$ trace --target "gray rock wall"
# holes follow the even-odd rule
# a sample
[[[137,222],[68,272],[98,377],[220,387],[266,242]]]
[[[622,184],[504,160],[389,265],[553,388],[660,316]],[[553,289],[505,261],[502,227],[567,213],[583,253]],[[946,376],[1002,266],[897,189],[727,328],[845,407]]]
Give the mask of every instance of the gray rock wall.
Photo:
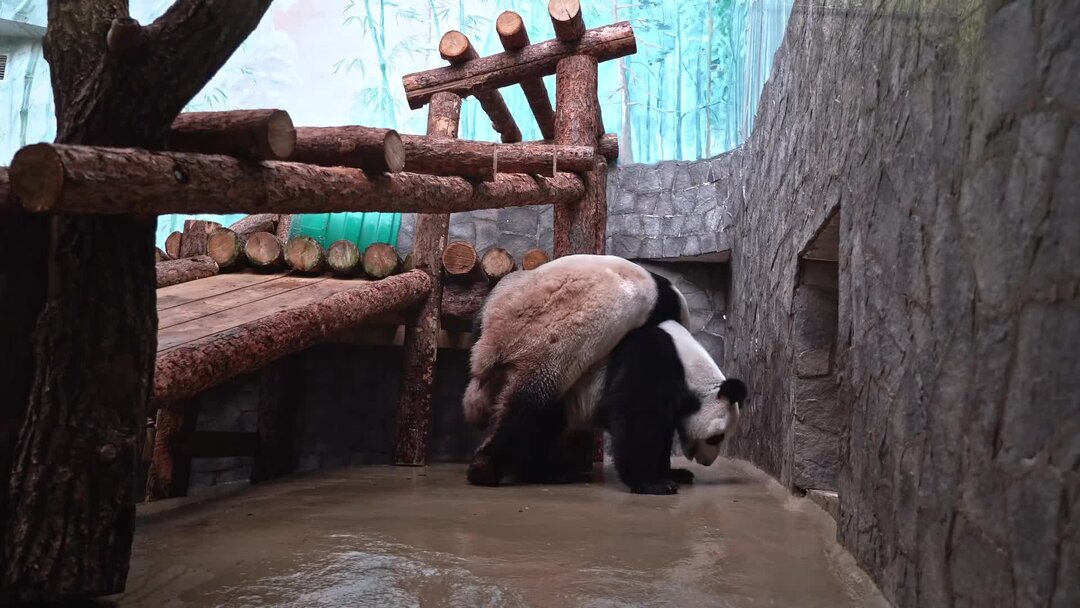
[[[899,606],[1080,606],[1080,292],[1080,43],[1080,8],[1074,0],[925,2],[893,0],[817,0],[797,2],[759,107],[755,130],[745,146],[721,158],[732,178],[718,182],[719,196],[735,209],[727,360],[730,371],[749,380],[752,401],[733,449],[790,483],[794,475],[791,438],[799,343],[792,324],[800,254],[834,208],[839,208],[837,399],[840,407],[839,538]]]

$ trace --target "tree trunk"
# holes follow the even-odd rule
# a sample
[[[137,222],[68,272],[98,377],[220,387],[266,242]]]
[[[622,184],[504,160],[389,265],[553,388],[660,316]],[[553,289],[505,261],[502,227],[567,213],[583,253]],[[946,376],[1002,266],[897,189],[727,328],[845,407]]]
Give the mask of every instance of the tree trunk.
[[[479,282],[467,283],[454,283],[445,284],[442,299],[442,318],[468,326],[479,312],[490,290],[490,286],[486,283]]]
[[[196,429],[199,408],[196,399],[164,405],[158,410],[155,427],[155,441],[152,453],[152,465],[149,469],[146,484],[144,499],[149,502],[159,499],[186,495],[190,481],[191,457],[184,452],[184,443]]]
[[[597,63],[594,57],[574,56],[561,60],[558,65],[557,86],[556,143],[566,145],[595,145],[597,138],[598,99],[597,94]],[[606,200],[600,202],[596,197],[600,189],[598,183],[599,175],[587,176],[586,196],[572,203],[555,206],[554,221],[554,253],[556,258],[575,253],[596,253],[599,246],[596,242],[599,204],[606,208]]]
[[[440,324],[442,289],[440,278],[440,256],[447,243],[449,214],[432,215],[420,214],[416,219],[412,257],[415,267],[429,276],[432,284],[431,291],[417,315],[415,323],[405,328],[403,367],[395,425],[394,463],[399,465],[420,466],[425,465],[432,417],[431,408]],[[462,101],[459,96],[447,93],[434,96],[428,109],[427,136],[432,137],[457,138]]]
[[[20,433],[8,491],[9,518],[4,527],[0,596],[19,601],[55,600],[118,593],[125,588],[134,524],[134,478],[155,356],[154,217],[84,217],[63,215],[49,218],[49,235],[42,233],[42,218],[21,218],[3,223],[32,239],[19,258],[42,261],[38,275],[19,275],[4,267],[1,283],[20,290],[20,306],[33,305],[35,294],[48,292],[35,332],[35,372],[24,424]],[[178,0],[151,26],[144,28],[135,48],[111,57],[106,46],[109,23],[126,17],[126,2],[49,0],[49,24],[43,47],[53,84],[58,142],[104,146],[160,148],[170,124],[260,20],[270,0]],[[15,344],[22,344],[35,315],[20,315],[6,304],[0,323],[16,332]]]
[[[213,276],[219,273],[218,265],[210,256],[197,256],[189,258],[161,262],[156,265],[156,287],[160,288]]]
[[[445,92],[468,96],[517,84],[523,81],[554,74],[559,60],[576,55],[592,56],[599,61],[606,61],[636,53],[636,42],[631,25],[626,21],[586,31],[577,43],[569,44],[556,40],[531,45],[515,52],[506,52],[472,60],[462,65],[434,69],[403,76],[403,83],[411,109],[418,109],[428,103],[436,93]]]
[[[251,472],[250,482],[256,483],[280,477],[292,472],[297,467],[298,455],[296,449],[297,427],[300,421],[297,415],[298,387],[294,357],[285,357],[266,366],[260,373],[257,412],[257,445]]]

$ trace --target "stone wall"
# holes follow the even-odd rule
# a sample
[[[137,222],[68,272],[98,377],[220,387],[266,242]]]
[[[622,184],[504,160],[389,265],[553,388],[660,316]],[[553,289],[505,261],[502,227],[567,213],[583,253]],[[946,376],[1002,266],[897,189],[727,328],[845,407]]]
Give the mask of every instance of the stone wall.
[[[754,132],[745,146],[716,160],[732,178],[718,182],[718,198],[735,211],[727,359],[729,370],[749,381],[751,403],[733,449],[791,484],[795,473],[791,438],[800,346],[793,319],[801,256],[832,213],[839,210],[837,397],[840,410],[839,473],[839,537],[898,606],[1080,605],[1080,334],[1080,77],[1080,11],[1075,0],[920,2],[893,0],[808,0],[797,2],[761,102]]]

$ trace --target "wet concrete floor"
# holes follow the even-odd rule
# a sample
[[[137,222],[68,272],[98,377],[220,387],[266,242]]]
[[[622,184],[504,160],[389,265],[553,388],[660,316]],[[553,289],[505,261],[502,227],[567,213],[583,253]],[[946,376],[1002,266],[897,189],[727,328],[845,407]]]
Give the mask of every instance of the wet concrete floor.
[[[140,517],[127,592],[110,600],[120,606],[460,606],[464,607],[569,606],[695,606],[740,607],[781,606],[820,607],[885,605],[849,555],[836,545],[833,521],[809,500],[790,497],[779,485],[743,462],[721,461],[706,469],[693,465],[699,483],[669,497],[631,495],[607,469],[604,484],[564,486],[472,487],[465,483],[464,465],[437,465],[424,468],[364,467],[318,473],[243,490],[239,493],[159,515]]]

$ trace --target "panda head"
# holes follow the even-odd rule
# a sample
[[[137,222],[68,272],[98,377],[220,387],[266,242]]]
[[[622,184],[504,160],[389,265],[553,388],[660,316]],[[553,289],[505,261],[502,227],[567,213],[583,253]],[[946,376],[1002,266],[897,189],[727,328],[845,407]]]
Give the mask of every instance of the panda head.
[[[686,457],[706,466],[711,465],[719,455],[725,440],[733,435],[739,423],[741,410],[747,395],[746,385],[740,380],[725,377],[709,354],[685,327],[673,321],[660,323],[660,327],[671,336],[684,373],[684,396],[680,410],[677,430],[683,453]]]

